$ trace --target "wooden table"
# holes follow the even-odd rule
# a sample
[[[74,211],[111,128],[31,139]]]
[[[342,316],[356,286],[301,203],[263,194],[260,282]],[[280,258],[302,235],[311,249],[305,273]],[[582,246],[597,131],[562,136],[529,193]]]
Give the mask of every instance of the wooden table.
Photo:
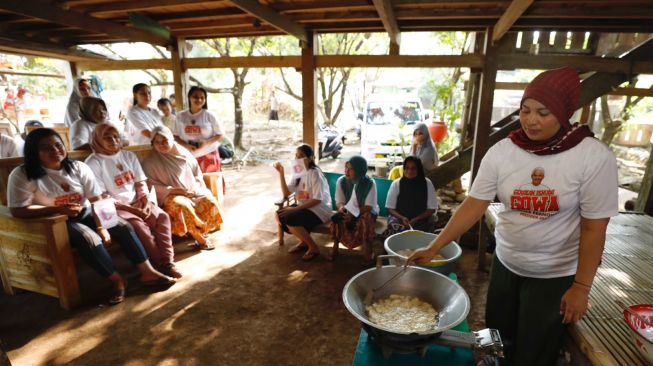
[[[582,320],[569,328],[565,338],[564,347],[571,359],[572,365],[618,365],[631,366],[648,364],[640,355],[631,337],[630,329],[624,320],[622,311],[614,300],[619,299],[628,305],[647,303],[653,304],[653,217],[642,214],[629,212],[620,214],[616,217],[612,218],[608,227],[604,255],[590,294],[590,309]],[[486,213],[486,223],[493,232],[498,213],[502,210],[502,204],[491,204]]]

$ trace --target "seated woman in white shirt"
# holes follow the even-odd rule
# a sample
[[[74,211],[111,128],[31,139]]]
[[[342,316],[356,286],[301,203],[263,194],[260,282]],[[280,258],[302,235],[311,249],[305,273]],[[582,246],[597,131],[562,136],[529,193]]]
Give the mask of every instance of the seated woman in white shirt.
[[[107,122],[107,108],[105,103],[102,99],[93,97],[83,97],[80,101],[80,118],[73,123],[70,129],[70,134],[71,146],[73,150],[91,150],[90,143],[92,133],[98,124]]]
[[[293,177],[291,184],[287,184],[284,173],[283,165],[278,162],[273,165],[279,174],[281,190],[284,197],[288,197],[294,191],[299,205],[279,209],[276,216],[284,231],[292,234],[301,241],[289,250],[289,254],[307,250],[302,259],[309,262],[319,254],[319,248],[310,235],[310,231],[315,227],[328,221],[333,213],[331,209],[331,201],[328,184],[324,175],[315,163],[315,157],[313,148],[307,144],[303,144],[296,149],[295,158],[303,160],[306,170],[300,177]]]
[[[16,141],[12,138],[7,135],[0,133],[0,158],[18,157],[22,155],[22,151],[19,151]]]
[[[175,137],[175,141],[190,151],[197,160],[202,172],[216,172],[221,171],[221,162],[218,150],[219,146],[224,134],[224,128],[214,115],[207,110],[207,93],[205,89],[197,86],[192,86],[188,93],[189,109],[184,110],[177,114],[175,123],[172,132]]]
[[[21,218],[31,218],[57,214],[68,215],[67,224],[69,239],[72,246],[76,247],[84,261],[98,273],[112,282],[113,290],[108,302],[113,305],[123,301],[125,293],[125,281],[115,268],[105,246],[110,245],[112,239],[116,239],[129,260],[136,265],[141,274],[140,281],[145,284],[168,285],[174,284],[175,280],[155,270],[151,265],[141,242],[129,224],[124,220],[119,218],[116,226],[106,229],[102,227],[99,220],[92,211],[90,202],[99,201],[102,191],[91,170],[85,163],[69,159],[60,136],[53,129],[41,128],[31,132],[26,139],[24,164],[14,169],[8,178],[8,205],[12,215]]]
[[[146,84],[142,83],[138,83],[133,86],[133,106],[128,110],[127,117],[128,122],[125,129],[129,135],[130,144],[135,145],[143,145],[150,144],[153,129],[158,126],[163,125],[162,117],[156,109],[148,107],[152,99],[150,87]]]
[[[345,175],[339,178],[336,184],[336,192],[335,196],[337,212],[331,219],[330,231],[334,239],[334,245],[329,259],[333,260],[338,254],[339,242],[351,249],[363,244],[364,259],[363,264],[370,264],[373,260],[373,250],[372,246],[375,236],[375,224],[379,209],[377,202],[377,194],[375,181],[367,176],[367,161],[361,156],[354,156],[345,163]]]
[[[97,126],[93,133],[90,145],[94,153],[86,159],[86,163],[94,173],[100,188],[114,199],[118,215],[129,222],[144,246],[154,267],[166,275],[176,278],[183,277],[177,269],[174,262],[174,251],[172,243],[170,216],[149,199],[149,191],[147,185],[147,178],[136,155],[132,152],[121,149],[121,140],[117,127],[105,123]]]
[[[407,230],[412,227],[414,229],[429,232],[433,231],[435,220],[434,214],[438,208],[438,204],[434,187],[431,181],[424,176],[424,171],[420,159],[410,156],[404,160],[403,167],[403,177],[397,180],[393,181],[387,195],[386,206],[390,214],[388,221],[388,228],[384,234],[384,236]]]

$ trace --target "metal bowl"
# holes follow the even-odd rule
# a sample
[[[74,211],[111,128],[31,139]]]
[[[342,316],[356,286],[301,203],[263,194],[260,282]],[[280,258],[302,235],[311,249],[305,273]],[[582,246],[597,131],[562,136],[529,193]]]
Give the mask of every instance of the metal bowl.
[[[391,265],[369,269],[359,273],[347,282],[343,290],[343,301],[347,309],[358,319],[369,326],[396,335],[433,335],[455,327],[467,317],[470,309],[470,299],[462,287],[444,275],[425,269],[411,266],[407,268],[405,273],[396,278],[379,291],[375,292],[372,302],[388,297],[392,294],[413,296],[432,305],[435,310],[439,313],[437,325],[432,330],[409,333],[400,332],[377,325],[369,320],[365,307],[364,300],[368,292],[382,285],[403,267]]]
[[[384,246],[387,253],[401,258],[401,264],[408,258],[398,253],[399,250],[408,249],[414,250],[426,247],[432,241],[437,238],[437,234],[429,233],[416,230],[409,230],[389,236],[385,241]],[[455,268],[455,264],[462,255],[462,250],[456,242],[451,242],[440,250],[439,254],[446,259],[433,264],[417,264],[416,266],[420,267],[440,273],[447,274],[453,272]],[[390,259],[390,264],[398,264],[396,260]]]

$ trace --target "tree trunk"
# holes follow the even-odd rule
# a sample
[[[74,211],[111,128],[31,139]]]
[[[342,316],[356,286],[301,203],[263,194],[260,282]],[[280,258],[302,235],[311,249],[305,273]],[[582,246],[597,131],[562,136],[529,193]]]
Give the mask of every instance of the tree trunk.
[[[603,135],[601,140],[607,145],[610,145],[616,135],[620,131],[622,124],[622,120],[613,120],[610,115],[610,112],[607,99],[607,94],[600,97],[601,103],[601,111],[602,121],[604,129]]]
[[[233,140],[234,147],[244,150],[244,147],[242,142],[243,124],[242,98],[244,90],[244,85],[240,82],[239,78],[236,78],[232,94],[234,99],[234,122],[235,126],[234,137],[234,142]]]

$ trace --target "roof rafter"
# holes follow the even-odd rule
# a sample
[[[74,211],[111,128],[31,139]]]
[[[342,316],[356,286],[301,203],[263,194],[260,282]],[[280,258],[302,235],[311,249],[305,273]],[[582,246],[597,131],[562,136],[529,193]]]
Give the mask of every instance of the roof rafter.
[[[513,0],[512,2],[497,22],[494,28],[493,37],[492,41],[496,42],[502,38],[504,34],[508,32],[508,31],[512,26],[534,1],[535,0]]]
[[[274,11],[270,7],[262,5],[257,0],[230,0],[231,3],[242,10],[268,23],[278,29],[299,39],[304,42],[309,42],[308,31],[300,25]]]
[[[143,30],[135,28],[131,28],[115,23],[95,18],[89,15],[72,10],[65,10],[58,7],[35,0],[22,0],[20,1],[6,1],[0,2],[0,9],[30,17],[42,19],[54,23],[72,26],[82,29],[94,29],[110,36],[116,36],[136,42],[145,42],[162,46],[166,46],[171,43],[170,39],[165,38]]]
[[[395,17],[393,8],[391,0],[373,0],[376,9],[380,17],[384,27],[388,34],[393,44],[400,45],[400,32],[396,17]]]

